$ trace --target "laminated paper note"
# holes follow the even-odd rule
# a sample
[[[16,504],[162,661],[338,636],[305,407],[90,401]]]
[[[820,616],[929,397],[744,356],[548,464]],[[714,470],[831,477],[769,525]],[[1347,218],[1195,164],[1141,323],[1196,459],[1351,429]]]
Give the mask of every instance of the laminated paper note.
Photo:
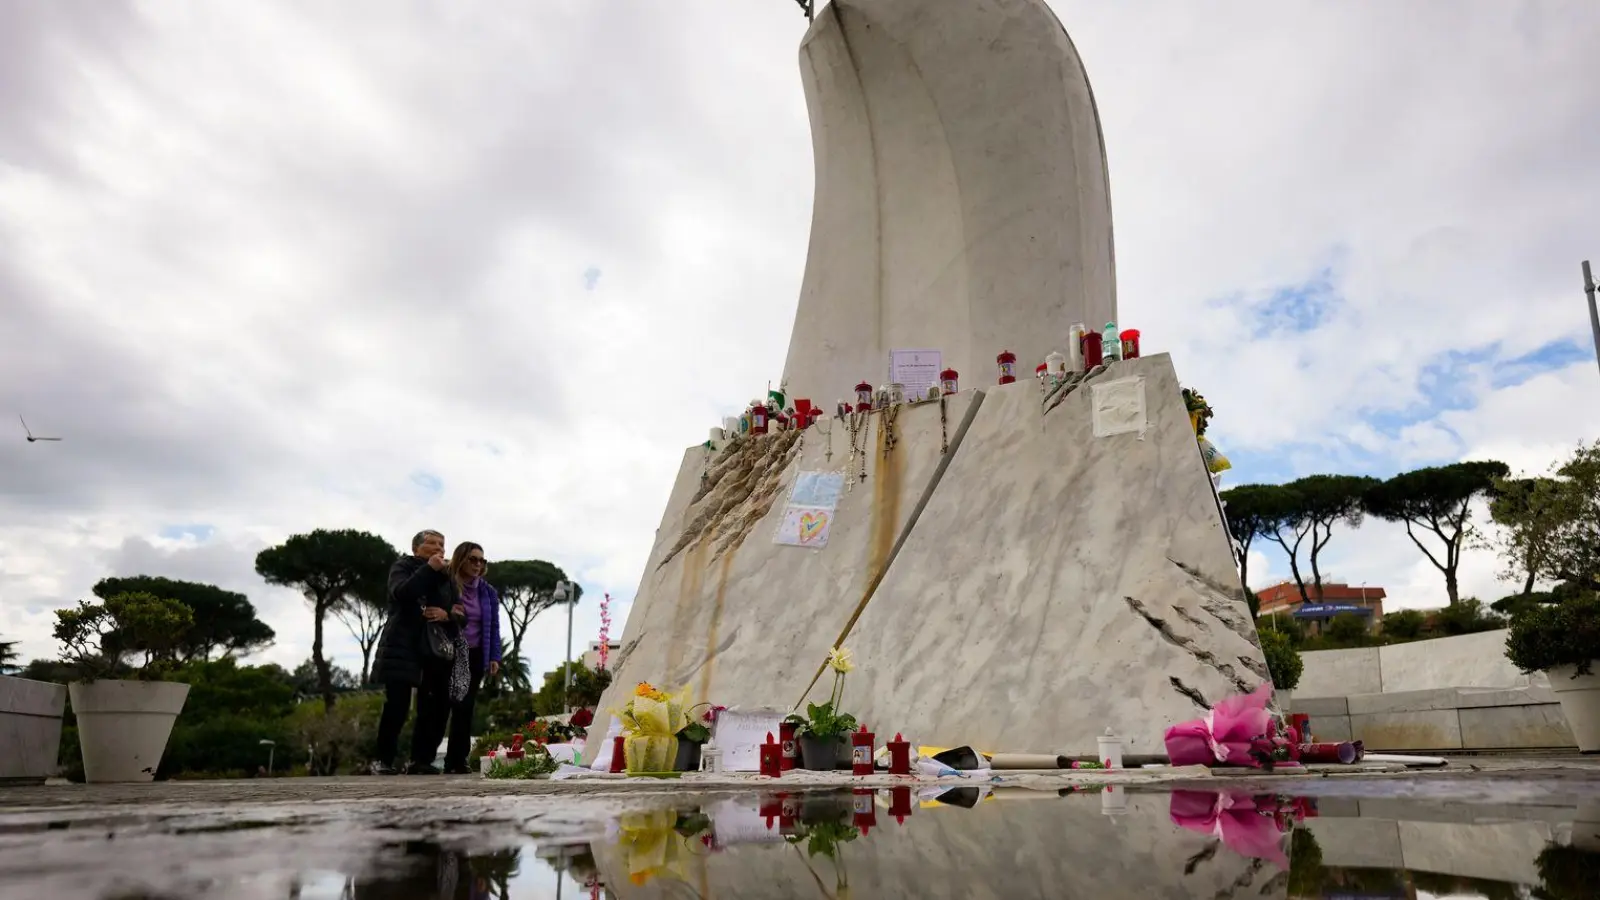
[[[845,477],[843,472],[803,471],[797,475],[788,504],[798,507],[818,507],[830,510],[836,508],[844,486]]]
[[[806,507],[790,505],[786,508],[774,539],[776,544],[814,548],[826,547],[834,513],[832,509],[821,507]]]
[[[1139,375],[1092,385],[1093,427],[1094,435],[1099,438],[1129,433],[1138,433],[1142,439],[1147,428],[1144,377]]]
[[[925,349],[921,350],[892,350],[890,354],[890,382],[902,384],[908,399],[917,400],[926,398],[931,387],[940,383],[939,375],[942,370],[942,354],[940,350]]]

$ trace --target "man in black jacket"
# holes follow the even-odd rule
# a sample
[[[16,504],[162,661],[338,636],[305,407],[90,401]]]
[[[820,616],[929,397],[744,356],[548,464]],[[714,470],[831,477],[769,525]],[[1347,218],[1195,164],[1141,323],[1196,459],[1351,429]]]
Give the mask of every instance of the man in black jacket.
[[[411,705],[412,691],[415,687],[417,719],[414,727],[408,771],[413,774],[439,774],[428,755],[437,751],[440,736],[436,734],[448,711],[448,671],[429,657],[424,629],[425,622],[448,622],[452,601],[443,534],[425,529],[412,539],[412,554],[396,560],[388,575],[388,615],[374,661],[373,680],[386,685],[386,697],[379,725],[377,757],[370,766],[374,775],[393,775],[400,734]]]

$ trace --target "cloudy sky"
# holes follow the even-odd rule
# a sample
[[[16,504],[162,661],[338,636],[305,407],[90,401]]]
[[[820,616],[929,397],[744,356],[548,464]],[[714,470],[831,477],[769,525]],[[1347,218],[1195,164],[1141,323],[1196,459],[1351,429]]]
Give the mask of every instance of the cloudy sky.
[[[0,632],[31,657],[51,654],[50,616],[108,573],[206,580],[248,593],[281,639],[263,658],[291,666],[309,654],[310,617],[298,595],[255,578],[256,551],[316,526],[364,528],[400,544],[421,526],[484,542],[492,557],[544,557],[564,566],[595,596],[613,593],[619,632],[683,449],[781,372],[805,258],[812,192],[811,146],[796,57],[805,22],[792,0],[550,0],[526,2],[0,0],[0,411],[65,442],[0,441]],[[1533,472],[1600,430],[1600,390],[1577,263],[1600,256],[1600,5],[1592,2],[1206,3],[1052,0],[1090,69],[1110,155],[1121,316],[1215,405],[1214,439],[1236,464],[1229,485],[1331,471],[1383,475],[1420,465],[1491,456]],[[1336,576],[1388,588],[1401,607],[1442,604],[1443,581],[1398,529],[1375,525],[1336,535],[1326,554]],[[538,623],[530,651],[539,672],[558,662],[566,623],[555,615]],[[1463,593],[1499,597],[1492,553],[1465,562]],[[1287,573],[1279,558],[1252,561],[1257,587]],[[341,635],[331,644],[339,663],[358,668],[354,644]],[[599,628],[591,603],[576,618],[580,642]]]

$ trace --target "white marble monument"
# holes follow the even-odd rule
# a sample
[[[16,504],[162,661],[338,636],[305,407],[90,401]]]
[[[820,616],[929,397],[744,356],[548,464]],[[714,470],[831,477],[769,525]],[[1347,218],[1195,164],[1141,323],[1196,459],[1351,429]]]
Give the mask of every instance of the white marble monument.
[[[1099,120],[1084,66],[1067,34],[1044,0],[836,0],[820,8],[801,45],[800,66],[812,127],[815,171],[814,207],[807,266],[784,374],[793,395],[830,407],[860,380],[883,383],[891,350],[934,348],[972,384],[993,383],[996,354],[1009,349],[1025,362],[1026,374],[1053,349],[1063,349],[1072,323],[1097,330],[1117,318],[1108,173]]]
[[[1050,407],[1027,372],[1064,343],[1074,321],[1096,328],[1115,315],[1105,157],[1083,67],[1062,28],[1041,0],[841,0],[819,11],[801,51],[819,172],[811,253],[786,371],[791,394],[829,407],[858,380],[880,381],[892,349],[941,348],[967,388],[952,397],[873,414],[861,430],[836,417],[806,430],[743,438],[717,454],[697,446],[686,452],[613,665],[615,682],[601,706],[619,708],[636,682],[692,687],[696,699],[738,707],[789,710],[826,695],[831,681],[818,675],[830,648],[843,643],[858,659],[842,704],[886,738],[899,731],[918,743],[1007,752],[1094,754],[1107,726],[1124,738],[1127,754],[1161,753],[1164,729],[1268,678],[1216,496],[1199,452],[1171,360],[1163,354],[1117,363]],[[826,545],[794,546],[794,518],[776,541],[801,472],[843,472],[850,486],[830,511]],[[997,388],[993,356],[1005,348],[1018,354],[1021,382]]]

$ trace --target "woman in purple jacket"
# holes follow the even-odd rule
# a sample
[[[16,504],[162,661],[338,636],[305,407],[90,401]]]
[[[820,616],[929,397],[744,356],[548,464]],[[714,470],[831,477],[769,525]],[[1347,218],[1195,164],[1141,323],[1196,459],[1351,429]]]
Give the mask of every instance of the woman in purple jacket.
[[[477,543],[463,541],[455,550],[448,570],[459,597],[459,607],[466,613],[462,636],[468,652],[468,680],[464,698],[451,704],[444,772],[448,774],[469,774],[467,764],[476,697],[486,674],[490,679],[498,676],[501,660],[500,603],[498,594],[485,578],[487,566],[483,548]]]

